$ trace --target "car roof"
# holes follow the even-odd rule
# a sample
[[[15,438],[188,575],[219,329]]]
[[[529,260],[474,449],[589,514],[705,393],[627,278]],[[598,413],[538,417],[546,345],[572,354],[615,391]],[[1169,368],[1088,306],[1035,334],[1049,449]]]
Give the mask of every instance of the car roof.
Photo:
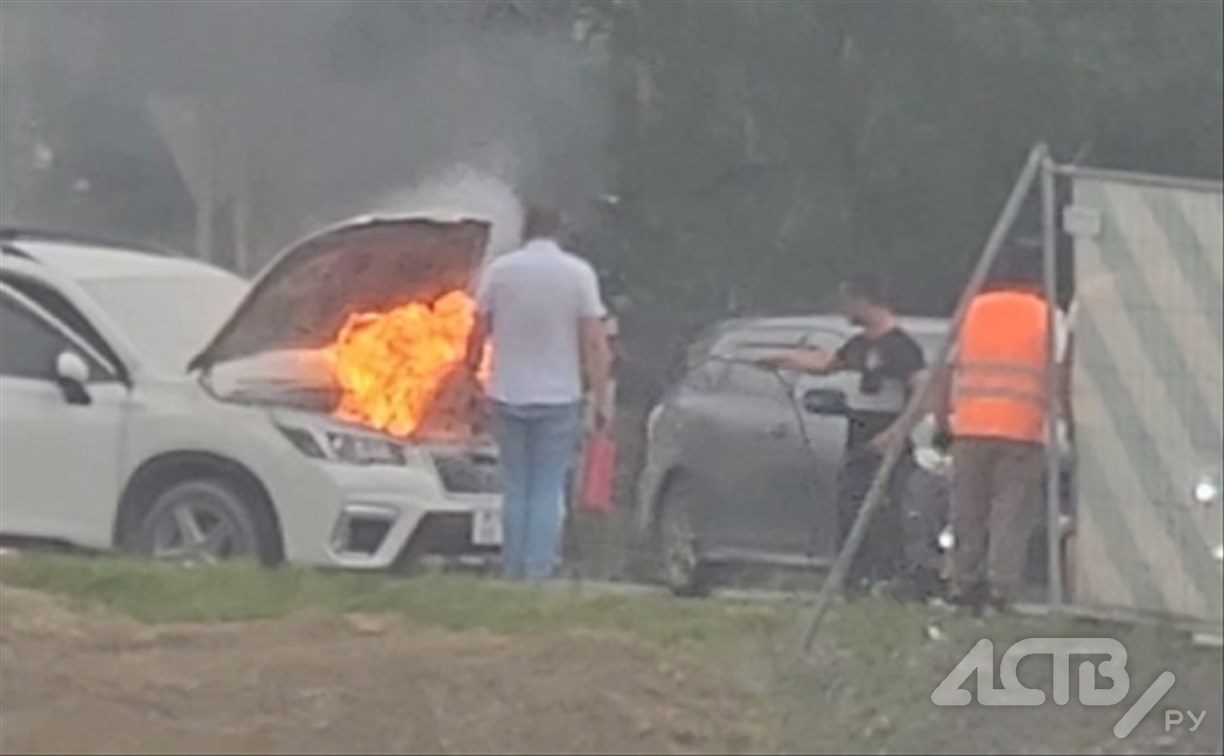
[[[200,261],[174,256],[170,253],[152,248],[100,240],[82,236],[44,232],[15,231],[6,228],[0,235],[6,256],[13,255],[46,267],[61,275],[79,281],[159,279],[220,276],[233,277],[228,271]]]
[[[849,333],[853,328],[841,314],[814,314],[810,315],[743,318],[720,321],[715,330],[725,333],[741,331],[825,329]],[[944,333],[949,328],[950,320],[942,318],[903,315],[899,318],[904,327],[915,334],[932,335]]]
[[[156,246],[129,241],[123,241],[96,235],[63,230],[21,226],[5,225],[0,227],[0,242],[9,243],[20,240],[35,241],[39,240],[50,241],[73,242],[89,246],[103,246],[170,256],[177,256],[173,251]]]
[[[796,345],[796,336],[817,331],[831,332],[843,339],[848,338],[857,330],[841,314],[815,314],[811,315],[743,318],[725,320],[717,322],[689,345],[686,359],[691,364],[703,361],[704,355],[719,353],[729,350],[742,356],[744,350],[751,351]],[[899,321],[927,354],[933,353],[949,329],[950,320],[938,318],[902,316]]]

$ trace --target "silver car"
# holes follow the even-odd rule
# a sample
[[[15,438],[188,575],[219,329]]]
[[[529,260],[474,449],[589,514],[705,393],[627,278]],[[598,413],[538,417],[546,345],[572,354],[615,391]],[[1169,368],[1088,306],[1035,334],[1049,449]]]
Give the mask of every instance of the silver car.
[[[662,577],[677,594],[703,594],[711,588],[721,565],[738,564],[813,568],[829,564],[836,555],[838,532],[836,508],[838,471],[842,465],[847,423],[844,408],[858,387],[857,375],[818,376],[772,373],[747,363],[756,356],[786,348],[813,347],[834,351],[856,332],[841,315],[726,320],[709,329],[689,347],[680,377],[652,411],[647,426],[647,455],[639,481],[634,527],[640,543],[656,556]],[[946,320],[903,319],[903,323],[931,359],[948,329]],[[920,455],[925,462],[930,456],[929,447]]]
[[[856,332],[841,315],[726,320],[705,331],[689,348],[677,377],[648,418],[646,459],[639,479],[634,519],[638,546],[650,556],[649,564],[678,596],[707,594],[727,566],[820,568],[832,563],[838,548],[837,496],[839,471],[843,463],[847,420],[844,412],[858,389],[858,377],[853,373],[819,376],[767,372],[751,364],[752,358],[785,348],[814,347],[834,351]],[[951,538],[947,523],[951,459],[933,447],[934,422],[928,415],[913,432],[917,465],[909,480],[903,508],[906,559],[912,576],[927,589],[936,589]],[[921,346],[930,364],[949,330],[945,319],[902,318],[902,325]],[[1029,579],[1036,584],[1044,582],[1044,518],[1031,540]],[[1070,453],[1064,449],[1064,485],[1069,493]],[[1070,496],[1063,495],[1064,512],[1070,512]]]

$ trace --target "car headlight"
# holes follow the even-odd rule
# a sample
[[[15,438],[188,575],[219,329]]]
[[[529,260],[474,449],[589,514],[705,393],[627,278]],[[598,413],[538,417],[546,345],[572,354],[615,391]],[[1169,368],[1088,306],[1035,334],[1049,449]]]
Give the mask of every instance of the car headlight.
[[[401,446],[387,440],[339,432],[329,431],[325,435],[329,449],[337,460],[353,464],[366,465],[382,464],[403,466],[406,460]]]
[[[1194,486],[1193,491],[1193,499],[1200,505],[1207,506],[1218,502],[1221,498],[1222,488],[1217,476],[1205,472],[1198,480]]]
[[[303,428],[277,425],[280,431],[292,445],[308,457],[355,465],[380,465],[405,466],[415,461],[405,446],[392,440],[370,435],[331,430],[316,432]]]

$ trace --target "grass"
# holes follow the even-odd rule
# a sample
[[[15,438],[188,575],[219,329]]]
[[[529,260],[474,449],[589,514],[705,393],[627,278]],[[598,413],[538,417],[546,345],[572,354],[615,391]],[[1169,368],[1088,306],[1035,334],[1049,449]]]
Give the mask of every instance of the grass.
[[[567,567],[579,571],[584,577],[597,580],[615,579],[625,575],[633,543],[633,536],[630,510],[626,507],[619,507],[606,514],[594,514],[578,511],[571,516],[567,529],[565,548]]]
[[[657,646],[691,652],[777,713],[779,745],[787,751],[805,753],[896,752],[1000,752],[1034,749],[1028,738],[1038,735],[1043,751],[1098,749],[1113,723],[1060,707],[1031,712],[936,709],[930,702],[931,691],[980,638],[993,638],[997,656],[1015,640],[1027,637],[1114,637],[1128,647],[1133,699],[1163,669],[1176,669],[1180,681],[1167,702],[1198,710],[1210,706],[1218,723],[1218,687],[1219,651],[1192,648],[1182,636],[1152,630],[1052,618],[973,619],[925,606],[871,599],[837,607],[828,616],[809,660],[793,656],[803,616],[795,602],[739,603],[714,599],[685,601],[655,594],[614,594],[585,590],[578,584],[534,588],[465,576],[429,575],[412,578],[299,569],[268,570],[240,563],[199,570],[123,559],[27,555],[0,566],[0,582],[107,606],[148,623],[241,621],[307,613],[395,613],[419,625],[462,631],[481,629],[505,635],[545,633],[577,627],[623,631]],[[1048,662],[1027,673],[1020,667],[1025,684],[1048,686]],[[1212,733],[1203,734],[1208,751],[1215,747]],[[1186,750],[1199,751],[1203,742],[1184,743]]]
[[[386,575],[330,572],[301,568],[269,570],[246,564],[227,564],[200,570],[124,559],[30,555],[3,566],[0,582],[105,605],[147,623],[237,621],[280,617],[300,612],[347,613],[396,613],[418,624],[460,631],[480,629],[510,635],[576,627],[622,630],[663,645],[715,640],[786,620],[789,611],[779,607],[735,605],[717,601],[674,601],[665,596],[613,595],[582,591],[580,584],[528,587],[468,576],[433,574],[408,579]]]
[[[806,753],[1074,752],[1088,750],[1137,752],[1110,737],[1110,728],[1125,708],[1088,710],[1075,704],[1034,709],[939,709],[930,702],[931,692],[976,643],[985,637],[993,640],[996,660],[1015,642],[1031,637],[1106,638],[1118,639],[1128,650],[1127,670],[1132,684],[1127,706],[1164,670],[1174,670],[1180,682],[1164,704],[1211,711],[1210,716],[1220,717],[1219,676],[1201,672],[1222,666],[1219,650],[1194,648],[1184,634],[1144,627],[1052,617],[1003,616],[979,620],[928,607],[882,601],[866,601],[830,614],[811,660],[788,669],[780,679],[776,700],[782,700],[786,749]],[[1020,679],[1030,687],[1050,691],[1052,666],[1049,658],[1031,658],[1020,664]],[[1195,752],[1214,748],[1214,735],[1204,731],[1200,741],[1180,743],[1178,747]],[[1147,736],[1160,738],[1159,725],[1148,724]]]

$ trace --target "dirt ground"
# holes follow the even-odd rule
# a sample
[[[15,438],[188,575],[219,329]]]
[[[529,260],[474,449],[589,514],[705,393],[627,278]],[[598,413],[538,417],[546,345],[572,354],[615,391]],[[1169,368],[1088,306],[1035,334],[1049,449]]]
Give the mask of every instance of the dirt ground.
[[[746,702],[689,663],[616,633],[571,631],[550,637],[506,638],[487,634],[414,628],[392,617],[358,615],[298,617],[272,621],[211,625],[144,625],[104,610],[78,608],[44,594],[0,585],[0,753],[508,753],[682,753],[759,751],[770,747],[753,727]]]
[[[890,601],[864,601],[832,611],[811,657],[791,660],[796,617],[773,603],[674,602],[639,594],[522,591],[469,578],[358,579],[353,576],[232,569],[185,571],[125,562],[33,559],[12,564],[0,585],[0,753],[1205,753],[1224,753],[1224,664],[1219,649],[1201,649],[1175,631],[1020,616],[976,619]],[[1126,645],[1133,699],[1165,670],[1176,673],[1176,684],[1134,733],[1121,741],[1111,732],[1124,707],[1087,708],[1075,703],[1022,708],[932,706],[929,694],[971,647],[986,636],[1001,650],[1026,637],[1112,637]],[[1023,684],[1050,691],[1052,664],[1034,658],[1018,670]],[[1164,711],[1201,711],[1201,727],[1165,728]]]

